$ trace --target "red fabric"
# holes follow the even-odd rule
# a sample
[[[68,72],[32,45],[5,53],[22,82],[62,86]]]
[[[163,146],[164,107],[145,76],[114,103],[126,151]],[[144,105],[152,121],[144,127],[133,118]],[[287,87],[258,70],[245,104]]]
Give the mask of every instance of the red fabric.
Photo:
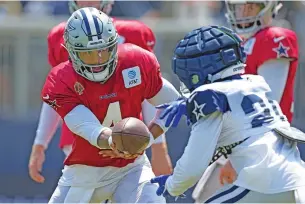
[[[155,38],[154,34],[150,28],[144,24],[139,21],[133,20],[127,20],[113,19],[114,23],[119,35],[119,43],[131,43],[139,46],[149,51],[153,52],[155,44]],[[48,38],[48,59],[49,63],[53,68],[59,64],[68,60],[68,53],[62,45],[64,43],[63,36],[66,23],[67,22],[63,22],[53,28],[49,33]],[[73,135],[65,124],[63,123],[60,142],[60,149],[67,145],[71,145],[73,142]]]
[[[290,63],[289,71],[286,84],[282,98],[280,102],[280,105],[284,114],[285,114],[290,122],[291,122],[293,116],[291,110],[293,100],[294,80],[297,68],[298,62],[298,47],[297,38],[296,34],[292,31],[284,28],[274,27],[269,27],[264,29],[263,29],[257,33],[251,38],[246,41],[244,45],[247,55],[246,70],[246,74],[258,74],[258,68],[268,60],[283,58],[287,58],[292,59]]]
[[[42,99],[47,103],[53,107],[62,118],[75,107],[80,104],[84,105],[90,109],[102,124],[106,122],[110,124],[117,121],[104,120],[108,112],[108,107],[115,102],[119,102],[119,109],[122,118],[131,117],[140,118],[142,108],[141,105],[144,99],[152,97],[158,93],[162,86],[162,80],[160,72],[160,67],[158,61],[152,53],[132,44],[127,43],[119,46],[118,51],[118,64],[114,73],[106,83],[102,84],[87,80],[76,73],[73,68],[71,62],[67,61],[57,66],[51,70],[47,78],[42,91]],[[134,160],[117,159],[113,159],[101,157],[98,153],[99,149],[91,145],[88,141],[77,135],[72,135],[74,141],[72,151],[65,161],[65,165],[81,164],[100,167],[107,166],[123,167],[132,162]],[[139,73],[134,78],[129,75],[123,75],[125,69],[134,70],[139,68]],[[130,85],[126,81],[132,81],[132,79],[140,79],[140,83],[133,87],[127,87]],[[112,97],[103,97],[107,95],[112,95]]]

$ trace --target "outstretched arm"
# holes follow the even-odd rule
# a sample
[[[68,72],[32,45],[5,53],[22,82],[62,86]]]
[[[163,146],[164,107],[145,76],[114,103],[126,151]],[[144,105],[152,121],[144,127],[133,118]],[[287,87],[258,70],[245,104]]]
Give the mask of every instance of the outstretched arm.
[[[173,196],[177,196],[182,194],[189,188],[196,184],[208,166],[213,156],[217,143],[222,127],[222,121],[223,114],[216,112],[206,117],[201,119],[193,125],[190,137],[187,145],[182,156],[178,161],[174,170],[173,175],[168,178],[165,186],[168,192]]]
[[[155,140],[154,144],[152,144],[151,149],[152,155],[151,162],[153,171],[155,175],[170,174],[172,173],[172,165],[170,157],[168,154],[167,144],[166,142],[165,135],[163,134]],[[149,103],[145,100],[142,104],[142,109],[143,119],[145,124],[148,125],[150,122],[154,117],[156,113],[156,108]]]

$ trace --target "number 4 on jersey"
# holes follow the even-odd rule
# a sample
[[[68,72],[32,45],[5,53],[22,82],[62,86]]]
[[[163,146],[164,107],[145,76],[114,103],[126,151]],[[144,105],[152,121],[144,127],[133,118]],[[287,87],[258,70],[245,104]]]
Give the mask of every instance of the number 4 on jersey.
[[[107,112],[103,122],[102,125],[106,127],[110,127],[111,125],[116,123],[122,120],[120,105],[121,104],[117,101],[109,104]]]

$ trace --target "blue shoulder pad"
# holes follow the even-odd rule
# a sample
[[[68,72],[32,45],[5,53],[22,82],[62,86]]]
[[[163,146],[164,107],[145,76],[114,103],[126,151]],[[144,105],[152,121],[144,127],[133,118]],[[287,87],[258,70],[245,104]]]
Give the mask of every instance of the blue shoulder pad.
[[[207,90],[201,91],[197,91],[195,90],[188,99],[187,102],[187,111],[188,117],[194,125],[194,123],[195,123],[201,118],[211,114],[217,111],[224,113],[231,110],[229,106],[227,98],[225,94],[214,90],[209,89]]]

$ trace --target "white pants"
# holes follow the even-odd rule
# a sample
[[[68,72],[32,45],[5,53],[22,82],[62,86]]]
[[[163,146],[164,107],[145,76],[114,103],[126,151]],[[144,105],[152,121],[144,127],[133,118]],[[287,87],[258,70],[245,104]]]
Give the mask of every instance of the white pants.
[[[213,195],[215,194],[215,192],[223,187],[220,183],[219,180],[219,173],[220,169],[224,166],[227,161],[224,157],[221,157],[211,165],[208,167],[199,181],[195,189],[194,190],[192,195],[195,200],[196,203],[202,203]]]
[[[139,158],[133,163],[122,168],[110,167],[95,167],[80,165],[65,166],[62,177],[60,179],[58,185],[53,194],[49,202],[50,203],[98,203],[105,202],[105,200],[109,199],[114,203],[164,203],[166,202],[163,196],[157,196],[156,193],[158,186],[157,184],[151,184],[150,181],[154,176],[149,161],[145,155]]]
[[[226,185],[215,193],[212,197],[202,202],[205,203],[305,203],[305,194],[304,196],[305,189],[304,187],[293,191],[289,191],[281,193],[273,194],[264,194],[252,191],[249,190],[244,188],[232,185]]]

